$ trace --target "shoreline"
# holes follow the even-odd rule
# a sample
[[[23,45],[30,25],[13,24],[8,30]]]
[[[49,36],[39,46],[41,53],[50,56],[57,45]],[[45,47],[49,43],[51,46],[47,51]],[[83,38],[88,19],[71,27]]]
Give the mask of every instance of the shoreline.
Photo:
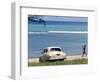
[[[66,59],[63,61],[71,60],[75,60],[84,59],[88,59],[88,56],[81,57],[83,56],[81,55],[73,55],[69,56],[66,56]],[[39,57],[35,58],[30,58],[28,59],[28,63],[39,63]]]

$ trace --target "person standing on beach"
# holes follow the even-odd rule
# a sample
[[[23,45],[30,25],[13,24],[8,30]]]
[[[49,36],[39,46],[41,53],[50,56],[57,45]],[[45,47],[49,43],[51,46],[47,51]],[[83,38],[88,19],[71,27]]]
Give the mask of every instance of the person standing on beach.
[[[86,45],[85,44],[81,47],[83,48],[82,57],[85,56],[87,56],[86,49]]]

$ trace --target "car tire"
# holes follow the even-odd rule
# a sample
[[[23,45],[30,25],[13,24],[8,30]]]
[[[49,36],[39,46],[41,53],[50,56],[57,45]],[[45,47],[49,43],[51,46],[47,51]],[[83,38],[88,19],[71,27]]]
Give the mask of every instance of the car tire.
[[[47,55],[43,55],[45,56],[41,56],[39,59],[39,62],[44,62],[49,61],[47,60],[51,57]]]

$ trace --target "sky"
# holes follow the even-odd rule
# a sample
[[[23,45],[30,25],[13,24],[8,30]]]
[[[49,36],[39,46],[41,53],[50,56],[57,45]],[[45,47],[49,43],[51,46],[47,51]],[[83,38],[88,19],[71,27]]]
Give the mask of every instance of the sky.
[[[40,16],[37,15],[36,17],[39,17],[46,21],[69,21],[73,22],[71,21],[78,22],[88,22],[88,18],[86,17],[75,17],[63,16],[45,16],[47,15],[42,16],[38,15]],[[32,16],[34,16],[33,14]]]

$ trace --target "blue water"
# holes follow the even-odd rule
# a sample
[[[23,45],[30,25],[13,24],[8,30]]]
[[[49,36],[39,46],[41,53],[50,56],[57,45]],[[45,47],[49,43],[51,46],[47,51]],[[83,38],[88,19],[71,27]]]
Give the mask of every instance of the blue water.
[[[55,33],[57,34],[53,33],[48,33],[46,34],[28,34],[28,39],[29,37],[28,43],[28,47],[29,45],[28,50],[29,58],[32,57],[36,57],[40,56],[41,53],[45,47],[52,46],[60,46],[64,52],[68,54],[69,55],[77,55],[82,53],[82,46],[83,44],[87,44],[87,34],[63,34]]]
[[[34,32],[41,31],[47,31],[51,30],[56,31],[87,31],[88,30],[87,27],[87,22],[68,22],[64,23],[66,22],[62,23],[58,22],[59,23],[55,22],[55,23],[50,24],[52,23],[46,23],[46,25],[42,24],[34,24],[30,23],[28,24],[29,30],[29,32],[33,32],[32,31]]]
[[[77,55],[82,53],[82,45],[85,44],[87,45],[88,40],[87,42],[88,37],[87,34],[69,33],[43,33],[45,34],[41,33],[37,34],[33,33],[33,34],[29,32],[40,32],[55,31],[71,31],[69,32],[74,31],[88,31],[87,27],[87,25],[88,27],[87,22],[65,22],[67,23],[63,22],[65,23],[60,22],[62,23],[58,22],[60,23],[54,22],[48,22],[46,25],[37,23],[38,24],[33,23],[29,23],[28,26],[28,33],[29,31],[28,36],[28,57],[30,58],[34,57],[38,57],[42,54],[41,53],[45,47],[52,46],[57,46],[61,47],[64,52],[69,55]],[[86,51],[88,51],[87,48]]]

